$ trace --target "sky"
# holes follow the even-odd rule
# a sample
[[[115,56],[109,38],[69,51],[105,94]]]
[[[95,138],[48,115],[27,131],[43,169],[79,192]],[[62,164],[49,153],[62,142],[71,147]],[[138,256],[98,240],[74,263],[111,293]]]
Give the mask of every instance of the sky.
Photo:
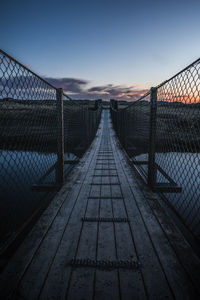
[[[147,91],[151,86],[155,86],[170,77],[200,57],[200,40],[199,36],[200,22],[199,14],[200,10],[200,0],[142,0],[138,1],[130,0],[36,0],[0,0],[0,48],[6,52],[57,87],[62,87],[73,99],[111,99],[134,100]]]

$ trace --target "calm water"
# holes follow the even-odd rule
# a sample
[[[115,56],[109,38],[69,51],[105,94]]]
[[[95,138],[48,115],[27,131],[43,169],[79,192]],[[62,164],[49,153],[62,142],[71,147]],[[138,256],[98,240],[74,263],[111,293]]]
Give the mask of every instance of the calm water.
[[[196,234],[200,234],[200,153],[184,153],[173,152],[169,153],[156,153],[156,162],[178,185],[182,187],[182,193],[171,193],[165,194],[171,203],[182,217],[191,230]],[[167,180],[158,172],[157,177],[158,182],[167,182]],[[136,157],[137,160],[146,160],[148,155],[142,154]],[[146,172],[148,167],[144,166]]]
[[[56,163],[57,158],[56,154],[52,153],[47,154],[28,151],[8,151],[2,150],[0,154],[0,236],[11,236],[32,214],[40,205],[45,196],[45,192],[37,192],[31,190],[31,186],[39,181],[44,174]],[[167,197],[194,233],[199,234],[200,230],[200,154],[188,153],[174,153],[157,153],[156,161],[175,182],[182,187],[182,193],[174,193],[166,194]],[[45,178],[44,182],[55,183],[55,169]],[[136,157],[137,160],[145,160],[148,155],[142,154]],[[167,182],[159,172],[157,177],[159,182]],[[65,159],[75,159],[74,154],[65,154]],[[66,170],[70,167],[65,165]]]
[[[27,151],[11,151],[1,150],[0,153],[0,226],[0,236],[5,235],[9,236],[10,235],[25,222],[40,205],[45,196],[45,192],[32,191],[31,186],[39,182],[39,181],[49,169],[52,166],[57,162],[57,155],[54,153],[50,153],[46,154],[42,153]],[[55,169],[42,181],[46,183],[55,183]],[[65,159],[74,159],[75,155],[69,153],[65,155]],[[70,167],[65,164],[65,172]]]

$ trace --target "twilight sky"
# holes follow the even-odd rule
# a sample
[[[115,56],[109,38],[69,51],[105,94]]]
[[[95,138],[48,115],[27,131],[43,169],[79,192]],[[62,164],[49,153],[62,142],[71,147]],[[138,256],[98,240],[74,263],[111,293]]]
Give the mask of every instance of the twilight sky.
[[[137,1],[129,0],[35,0],[1,0],[0,7],[0,48],[42,76],[58,87],[63,87],[72,98],[79,99],[109,98],[135,100],[149,88],[165,80],[198,58],[200,53],[200,40],[199,36],[200,22],[200,0],[143,0]]]

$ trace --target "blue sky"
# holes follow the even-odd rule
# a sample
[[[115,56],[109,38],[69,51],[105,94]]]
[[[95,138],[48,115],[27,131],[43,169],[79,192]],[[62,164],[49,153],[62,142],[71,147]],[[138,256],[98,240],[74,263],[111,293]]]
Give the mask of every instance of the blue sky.
[[[48,78],[51,83],[64,87],[67,92],[77,98],[95,98],[99,97],[125,99],[133,100],[150,87],[156,85],[174,74],[199,57],[200,49],[200,41],[199,37],[200,19],[200,0],[166,0],[155,1],[105,0],[75,0],[71,1],[29,0],[6,1],[2,0],[0,7],[0,25],[1,31],[0,48],[7,52],[39,74]]]

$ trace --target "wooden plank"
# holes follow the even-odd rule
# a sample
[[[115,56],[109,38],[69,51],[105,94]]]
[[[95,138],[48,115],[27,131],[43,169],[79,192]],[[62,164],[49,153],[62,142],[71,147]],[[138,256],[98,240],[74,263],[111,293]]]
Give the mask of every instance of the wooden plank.
[[[29,234],[21,246],[16,252],[12,258],[10,262],[0,276],[0,293],[3,298],[6,299],[13,294],[16,289],[19,282],[31,263],[34,256],[48,232],[49,228],[54,221],[61,208],[65,201],[68,192],[67,191],[72,185],[68,183],[56,196],[52,201],[49,206],[44,212],[41,217],[38,221],[33,229]],[[74,182],[80,173],[77,172],[74,177]],[[65,198],[62,194],[63,190],[65,190]],[[75,191],[72,192],[75,193]]]
[[[7,299],[9,294],[13,294],[16,290],[23,277],[26,275],[36,256],[40,251],[41,246],[54,222],[63,205],[67,203],[66,199],[70,189],[73,185],[75,180],[80,176],[79,168],[78,166],[73,170],[72,175],[74,174],[74,180],[68,181],[67,183],[61,190],[54,199],[49,206],[28,236],[22,245],[13,257],[10,263],[5,269],[1,276],[1,282],[0,287],[2,299]],[[87,169],[89,169],[93,156],[95,152],[94,151],[92,153],[88,153],[82,158],[86,161],[85,165],[86,171],[87,174]],[[83,181],[77,183],[73,190],[70,193],[69,199],[73,198],[74,200],[76,194],[78,193]],[[30,281],[31,277],[26,280],[29,280],[32,288],[33,282],[37,287],[38,282]],[[97,145],[97,140],[95,140],[91,146],[91,150],[94,145]],[[44,260],[45,262],[46,254],[45,252],[42,262],[40,261],[41,266]],[[38,294],[38,291],[34,288],[33,294]],[[66,207],[67,211],[70,211],[70,207]],[[71,201],[69,205],[73,205],[73,201]],[[43,277],[44,272],[42,272],[41,275]],[[83,178],[86,174],[82,174]],[[40,275],[39,271],[36,275]],[[20,291],[18,289],[18,297]]]
[[[127,270],[120,270],[119,274],[120,278],[121,294],[122,299],[146,299],[146,293],[142,275],[139,270],[136,272],[131,272]],[[133,259],[134,261],[138,261],[138,258],[136,254],[136,249],[135,251],[133,240],[130,229],[128,224],[115,224],[116,239],[117,247],[118,259]],[[112,201],[113,216],[117,217],[122,216],[127,217],[126,210],[124,206],[124,199],[116,203],[116,201]],[[112,186],[111,191],[112,195],[121,195],[121,190],[119,186],[117,188]],[[121,182],[120,176],[118,174],[118,178]]]
[[[112,193],[112,197],[123,197],[122,192],[121,194],[121,189],[119,185],[112,185],[111,188]]]
[[[76,215],[75,214],[79,215],[85,208],[86,204],[86,201],[81,201],[83,202],[78,201],[72,211],[69,217],[66,212],[68,211],[67,207],[63,206],[63,208],[58,215],[44,240],[33,259],[33,260],[22,280],[20,284],[20,295],[26,298],[31,299],[37,299],[43,286],[45,280],[49,270],[52,264],[52,262],[58,250],[59,245],[62,239],[66,229],[68,225],[74,219]],[[78,226],[73,226],[73,230],[71,230],[74,234],[73,239],[76,240],[76,236],[78,238],[80,230]],[[87,195],[87,191],[86,193],[83,195]],[[76,200],[80,200],[80,198]],[[67,201],[64,202],[67,203]]]
[[[118,183],[114,182],[116,183],[90,183],[90,185],[94,185],[99,186],[97,185],[104,186],[110,186],[115,185],[119,186],[120,185],[119,181]]]
[[[72,293],[71,285],[71,281],[73,273],[73,269],[67,264],[73,257],[77,255],[79,248],[79,243],[81,239],[83,225],[80,219],[80,215],[83,215],[84,211],[80,209],[71,219],[64,234],[57,252],[51,267],[45,281],[41,294],[40,299],[48,299],[50,294],[52,299],[63,299],[69,294],[67,293]],[[88,194],[83,193],[79,195],[79,202],[82,206],[89,201],[88,199],[88,195],[93,196],[99,196],[100,187],[95,187],[88,185],[88,179],[91,178],[91,175],[94,171],[94,167],[90,168],[87,174],[85,183],[83,185],[83,189],[90,187],[90,193]],[[95,154],[96,155],[98,149],[98,145],[96,145]],[[92,163],[94,164],[94,159]],[[74,281],[73,279],[72,285]],[[99,141],[100,144],[100,138]]]
[[[21,295],[30,299],[36,299],[39,295],[50,268],[53,260],[58,250],[59,245],[62,239],[68,224],[70,225],[76,223],[75,226],[71,226],[71,232],[73,232],[73,241],[79,240],[79,235],[83,225],[78,223],[73,220],[78,220],[80,213],[86,209],[87,203],[87,198],[88,192],[90,188],[88,185],[84,184],[85,180],[81,180],[81,189],[78,193],[76,197],[76,205],[72,207],[73,209],[68,218],[68,205],[69,201],[65,201],[62,209],[59,214],[55,220],[43,242],[38,250],[20,284],[20,289],[18,289]],[[72,197],[70,202],[71,204],[73,199]],[[87,171],[85,175],[88,176]],[[74,185],[74,191],[76,188]],[[70,243],[70,249],[72,246]]]
[[[93,182],[88,184],[92,185],[100,185],[102,180],[102,177],[98,176],[96,176],[92,175],[92,179],[91,177],[92,181]]]
[[[119,270],[120,282],[122,299],[126,300],[137,299],[146,299],[145,287],[144,284],[141,272],[140,270],[135,271],[127,270]],[[129,224],[119,224],[115,223],[116,241],[117,247],[117,251],[118,261],[123,259],[128,260],[132,260],[138,263],[138,258],[137,256],[129,226]],[[113,213],[115,217],[126,217],[126,212],[122,200],[120,201],[113,201]]]
[[[113,154],[108,154],[110,155],[106,154],[99,154],[98,153],[97,158],[105,159],[109,158],[107,159],[114,159]]]
[[[115,163],[103,162],[99,163],[101,162],[99,162],[96,164],[97,168],[101,166],[105,167],[103,168],[108,168],[109,170],[110,164],[114,169]]]
[[[119,270],[119,274],[121,291],[121,298],[125,300],[140,299],[146,299],[146,292],[144,284],[142,275],[140,269],[134,272],[129,270]],[[114,223],[115,228],[116,242],[117,254],[118,260],[126,259],[128,260],[130,259],[136,262],[140,261],[137,256],[136,251],[130,229],[130,225],[126,223],[120,224]],[[124,204],[125,200],[121,196],[121,200],[116,202],[111,199],[112,211],[113,216],[116,218],[122,217],[127,218],[128,216]],[[112,185],[111,190],[111,196],[116,195],[116,189]],[[110,181],[112,180],[110,177]],[[119,181],[119,176],[118,179]]]
[[[106,271],[97,269],[95,279],[95,293],[94,297],[96,300],[101,299],[120,299],[120,292],[119,283],[118,270]],[[114,231],[113,224],[111,223],[100,223],[99,226],[98,247],[97,250],[97,260],[117,260],[116,253]],[[111,201],[105,200],[101,200],[100,213],[100,217],[112,217]],[[106,187],[101,190],[102,191],[101,195],[104,196],[111,192],[109,187]]]
[[[100,168],[99,165],[96,169],[95,167],[95,170],[100,170],[105,171],[105,170],[109,171],[112,170],[116,171],[116,168],[108,168],[110,167],[106,168]]]
[[[93,290],[94,286],[93,284],[95,272],[95,268],[88,268],[83,267],[79,268],[75,268],[73,271],[69,288],[67,295],[68,299],[92,299],[94,291]],[[97,231],[98,227],[98,223],[91,223],[89,222],[84,224],[76,257],[80,259],[95,259],[96,257]],[[99,213],[99,199],[95,202],[90,199],[87,208],[86,217],[94,216],[98,217]]]
[[[191,282],[178,260],[173,250],[165,236],[158,221],[157,221],[152,212],[145,203],[145,199],[138,193],[139,187],[135,188],[134,184],[137,185],[134,181],[132,177],[128,176],[127,176],[127,172],[123,173],[126,175],[125,182],[130,182],[130,186],[132,195],[127,195],[127,199],[133,199],[144,224],[146,231],[149,236],[151,240],[152,246],[157,256],[164,274],[166,282],[168,282],[169,287],[171,291],[178,300],[184,297],[184,295],[189,295],[189,297],[194,297],[194,300],[197,296],[197,295]],[[123,156],[121,151],[117,150],[118,157],[116,158],[120,161]],[[138,248],[143,244],[144,247],[144,236],[138,244]],[[128,192],[127,188],[123,190],[123,194]],[[155,282],[155,287],[158,286],[158,282],[159,281]],[[125,164],[123,164],[121,168],[125,169]],[[138,239],[141,234],[141,229],[138,237]],[[145,278],[146,286],[148,282]],[[126,169],[130,166],[127,164]],[[153,256],[151,256],[151,260],[153,260]],[[152,281],[150,286],[152,289]],[[151,278],[154,278],[151,274]],[[155,278],[159,278],[157,275]],[[144,276],[149,273],[144,274]],[[129,223],[132,224],[132,222]],[[150,291],[147,292],[150,293]]]
[[[111,199],[115,200],[120,199],[121,201],[122,197],[118,197],[114,196],[116,197],[108,196],[101,196],[97,197],[99,196],[95,197],[90,197],[89,195],[88,199],[96,199],[94,200],[99,199],[106,199],[110,200]]]
[[[148,233],[142,219],[139,211],[135,203],[133,195],[129,186],[127,188],[127,181],[121,162],[117,166],[118,170],[118,174],[121,182],[121,192],[124,198],[124,206],[126,210],[127,215],[130,219],[130,228],[132,237],[134,244],[135,252],[142,265],[141,273],[146,291],[146,293],[150,299],[161,299],[165,297],[169,299],[173,298],[173,295],[167,282],[166,278],[159,261],[157,255],[155,251]],[[123,158],[118,156],[117,149],[114,154],[117,161]],[[114,141],[112,139],[112,144],[114,148],[117,145],[113,145]]]
[[[144,196],[147,203],[148,203],[159,222],[164,232],[167,237],[170,244],[174,250],[177,256],[177,258],[180,262],[195,286],[198,292],[200,289],[199,282],[200,276],[200,268],[195,267],[200,265],[200,259],[195,254],[191,247],[187,242],[184,237],[179,230],[172,221],[161,206],[157,204],[157,200],[149,189],[144,188],[141,190]]]
[[[106,161],[110,163],[112,161],[113,163],[114,159],[115,158],[109,158],[105,157],[103,158],[97,158],[96,160],[99,162],[103,161],[104,163]]]
[[[81,218],[82,222],[105,222],[116,223],[129,222],[129,219],[124,217],[125,218],[118,217],[120,218],[116,218],[112,217],[114,218],[96,217],[83,217]]]
[[[99,175],[93,175],[94,177],[111,177],[111,178],[115,176],[116,176],[118,175],[107,174],[103,175],[105,174],[101,174]],[[102,179],[103,179],[104,178],[102,178]],[[107,179],[108,181],[108,178]]]

